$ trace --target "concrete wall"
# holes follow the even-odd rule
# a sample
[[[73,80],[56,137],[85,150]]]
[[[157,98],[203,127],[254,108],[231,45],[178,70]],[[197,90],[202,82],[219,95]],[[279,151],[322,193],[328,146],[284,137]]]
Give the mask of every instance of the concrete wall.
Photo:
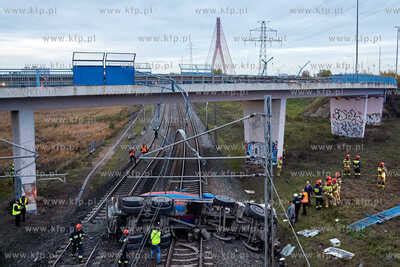
[[[244,138],[248,148],[247,152],[252,156],[263,156],[264,150],[261,145],[264,144],[264,126],[265,120],[260,116],[256,116],[244,121]],[[277,144],[278,153],[277,154],[278,157],[282,156],[283,151],[284,139],[284,133],[286,113],[286,98],[280,99],[272,99],[272,114],[271,127],[272,133],[271,135],[273,143]],[[252,113],[264,113],[264,101],[258,100],[260,101],[246,101],[242,102],[245,116]]]
[[[20,110],[11,112],[12,122],[13,142],[21,147],[13,146],[13,156],[29,156],[25,158],[18,158],[14,159],[16,182],[16,197],[19,198],[22,194],[27,197],[29,202],[27,208],[27,212],[31,212],[35,213],[37,209],[36,202],[37,193],[36,184],[36,167],[34,154],[29,151],[35,151],[35,139],[34,116],[34,110],[27,108],[25,108]]]
[[[356,98],[331,98],[330,101],[331,130],[333,135],[349,137],[363,138],[364,136],[366,122],[367,104],[367,97],[358,97]]]
[[[384,100],[384,97],[369,97],[368,100],[367,107],[367,111],[366,124],[369,125],[380,125],[382,120],[382,116]]]

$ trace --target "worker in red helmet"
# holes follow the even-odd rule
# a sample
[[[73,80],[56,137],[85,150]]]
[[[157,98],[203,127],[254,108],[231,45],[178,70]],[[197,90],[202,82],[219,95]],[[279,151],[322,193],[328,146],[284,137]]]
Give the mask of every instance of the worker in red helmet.
[[[331,176],[327,176],[326,179],[327,183],[329,180],[331,182],[332,181],[332,177]]]
[[[318,180],[317,180],[315,185],[313,189],[315,197],[315,201],[316,209],[318,210],[322,208],[323,206],[323,190],[321,186],[322,181],[320,179]]]
[[[130,162],[136,164],[136,158],[135,154],[136,152],[134,147],[132,147],[129,151]]]
[[[361,174],[361,163],[360,156],[358,153],[353,161],[353,163],[354,177],[356,178],[360,178]]]
[[[281,173],[283,165],[283,158],[281,155],[278,159],[277,164],[277,176],[279,177]]]
[[[72,253],[74,256],[77,252],[78,254],[78,260],[80,264],[83,260],[83,242],[84,234],[82,224],[79,223],[75,225],[74,230],[70,235],[69,239],[71,243]]]
[[[121,237],[120,242],[122,242],[122,252],[119,259],[118,260],[118,266],[122,267],[123,265],[124,267],[128,266],[129,260],[127,254],[127,247],[129,232],[129,230],[125,228],[122,232],[123,236]]]
[[[337,178],[333,178],[332,181],[332,190],[333,202],[333,206],[335,206],[339,205],[340,201],[339,186],[337,180]]]
[[[383,161],[379,163],[378,168],[377,186],[384,189],[385,187],[386,179],[386,175],[387,171],[384,163]]]
[[[325,203],[325,208],[329,208],[333,203],[333,194],[332,181],[330,180],[328,180],[325,184],[323,188],[323,191],[325,199],[324,201]]]
[[[343,162],[343,172],[344,176],[350,176],[351,174],[351,165],[350,154],[346,154],[344,159]]]

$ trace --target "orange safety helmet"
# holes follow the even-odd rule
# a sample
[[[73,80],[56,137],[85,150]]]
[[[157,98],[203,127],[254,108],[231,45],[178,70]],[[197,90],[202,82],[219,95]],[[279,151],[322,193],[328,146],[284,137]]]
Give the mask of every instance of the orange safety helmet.
[[[331,176],[327,176],[326,180],[327,178],[327,181],[331,181],[332,179],[332,177]]]
[[[359,160],[360,159],[360,155],[358,153],[355,158],[357,159],[355,160]]]
[[[78,231],[82,229],[82,224],[78,223],[79,224],[76,224],[75,228],[77,229],[75,230],[79,230]]]
[[[128,236],[129,234],[129,230],[128,229],[124,229],[123,231],[123,235]]]
[[[335,178],[333,178],[332,183],[335,184],[337,183],[337,179]]]
[[[331,180],[328,180],[327,183],[328,186],[331,186],[332,184]]]

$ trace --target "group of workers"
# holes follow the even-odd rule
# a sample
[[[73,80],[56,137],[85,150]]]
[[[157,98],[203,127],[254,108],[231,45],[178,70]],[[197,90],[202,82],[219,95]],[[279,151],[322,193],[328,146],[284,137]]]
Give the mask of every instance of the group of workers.
[[[83,242],[85,234],[83,230],[83,225],[79,223],[75,225],[75,226],[69,237],[70,242],[71,246],[71,250],[72,256],[77,256],[79,264],[83,262],[83,252],[84,254],[83,246]],[[150,254],[150,261],[155,256],[157,264],[161,264],[161,251],[160,247],[161,239],[161,231],[159,222],[157,222],[152,230],[150,234],[151,249]],[[122,236],[119,240],[122,244],[121,254],[119,255],[118,262],[118,266],[128,266],[129,261],[128,254],[128,246],[127,248],[129,233],[129,229],[122,229]]]
[[[11,207],[11,214],[14,218],[15,220],[15,224],[18,228],[20,225],[20,221],[25,222],[26,211],[27,203],[28,205],[28,200],[25,196],[21,196],[19,199],[15,199]]]
[[[132,146],[129,150],[130,163],[131,162],[132,162],[136,164],[136,150],[134,146]],[[148,144],[142,144],[140,147],[140,153],[142,154],[146,154],[149,150],[148,146],[146,145]]]
[[[155,254],[155,256],[157,264],[161,264],[161,248],[160,250],[161,236],[160,223],[156,222],[150,234],[151,249],[150,252],[150,259],[148,260],[152,260]],[[122,236],[119,241],[123,244],[122,245],[121,253],[118,260],[118,266],[128,266],[129,261],[128,254],[128,250],[127,246],[129,234],[129,229],[125,228],[122,232]]]
[[[340,172],[336,172],[334,178],[327,176],[325,181],[323,184],[321,179],[317,180],[314,186],[312,186],[311,182],[307,181],[305,186],[301,193],[293,193],[293,199],[289,202],[289,206],[287,212],[290,221],[293,225],[298,221],[300,209],[303,208],[302,215],[307,215],[307,207],[311,207],[311,197],[315,198],[315,207],[318,211],[324,207],[328,208],[340,205],[341,201],[341,190],[342,178]],[[346,154],[343,160],[343,173],[344,177],[350,177],[353,169],[353,174],[356,179],[361,177],[361,158],[358,153],[352,161],[349,154]],[[377,185],[381,188],[385,187],[387,171],[385,167],[384,162],[380,162],[378,166]],[[279,158],[277,164],[277,176],[279,176],[282,168],[282,158]]]

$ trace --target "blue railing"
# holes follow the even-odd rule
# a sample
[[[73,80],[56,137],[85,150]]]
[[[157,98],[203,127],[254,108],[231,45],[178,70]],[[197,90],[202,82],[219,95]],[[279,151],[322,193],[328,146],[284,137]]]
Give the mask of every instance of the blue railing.
[[[333,82],[340,83],[367,83],[380,84],[397,85],[397,82],[395,78],[391,77],[382,76],[366,74],[341,74],[337,75],[333,75],[328,78]]]

